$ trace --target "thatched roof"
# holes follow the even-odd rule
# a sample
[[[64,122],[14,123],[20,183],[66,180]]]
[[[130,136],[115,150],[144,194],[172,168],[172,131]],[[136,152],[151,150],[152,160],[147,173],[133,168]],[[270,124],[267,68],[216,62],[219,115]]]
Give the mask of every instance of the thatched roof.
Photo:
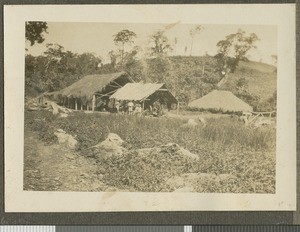
[[[230,91],[218,90],[214,90],[208,94],[198,99],[191,102],[188,106],[193,109],[215,110],[225,112],[234,112],[251,111],[254,109],[249,105],[237,97],[231,92]]]
[[[144,100],[153,94],[158,91],[162,91],[171,101],[176,103],[177,101],[175,97],[167,90],[165,84],[161,83],[127,83],[126,85],[116,91],[110,98],[118,100],[140,101]]]
[[[82,98],[91,99],[94,94],[98,92],[101,92],[106,86],[120,78],[125,79],[126,82],[132,82],[131,80],[125,72],[117,72],[119,73],[103,74],[99,74],[89,75],[85,76],[78,81],[67,87],[59,91],[53,92],[53,95],[57,95],[77,98]]]

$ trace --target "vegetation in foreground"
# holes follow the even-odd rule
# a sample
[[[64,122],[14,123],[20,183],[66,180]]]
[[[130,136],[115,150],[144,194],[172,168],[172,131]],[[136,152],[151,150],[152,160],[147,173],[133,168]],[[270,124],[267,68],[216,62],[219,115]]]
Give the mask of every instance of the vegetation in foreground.
[[[109,186],[132,191],[173,191],[172,187],[165,184],[168,177],[187,173],[231,174],[236,178],[220,181],[195,183],[194,189],[199,192],[275,193],[275,128],[269,127],[250,129],[236,118],[224,117],[216,119],[210,119],[205,127],[199,125],[191,128],[181,126],[186,122],[181,119],[159,118],[146,118],[120,115],[88,114],[78,112],[74,113],[67,118],[60,118],[47,111],[25,111],[25,130],[33,131],[46,146],[58,142],[53,132],[59,128],[76,137],[78,144],[77,153],[84,156],[86,149],[104,140],[109,132],[118,134],[125,142],[129,152],[117,158],[112,157],[102,160],[98,165],[98,170],[103,176],[103,180]],[[200,157],[199,162],[193,162],[174,156],[170,150],[166,150],[162,157],[150,152],[149,156],[141,157],[136,153],[135,149],[157,147],[168,143],[176,143]]]

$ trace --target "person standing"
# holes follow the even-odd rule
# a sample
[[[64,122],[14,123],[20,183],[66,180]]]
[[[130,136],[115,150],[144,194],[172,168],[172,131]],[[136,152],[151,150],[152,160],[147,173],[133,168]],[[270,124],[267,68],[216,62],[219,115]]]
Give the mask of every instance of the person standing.
[[[116,113],[119,113],[120,109],[120,103],[117,99],[115,102]]]
[[[135,109],[135,114],[139,116],[140,116],[142,112],[142,108],[140,103],[137,103]]]
[[[130,103],[129,101],[127,105],[128,107],[128,112],[130,116],[133,112],[133,109],[134,105],[132,101],[130,101]]]

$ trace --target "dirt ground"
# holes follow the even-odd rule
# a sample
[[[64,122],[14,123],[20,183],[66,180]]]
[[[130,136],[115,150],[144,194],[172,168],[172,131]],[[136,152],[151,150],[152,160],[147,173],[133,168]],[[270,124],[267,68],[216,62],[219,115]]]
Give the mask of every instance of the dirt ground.
[[[25,130],[25,155],[24,190],[46,191],[97,191],[110,190],[102,181],[101,182],[102,174],[98,174],[97,165],[94,159],[81,156],[61,145],[57,144],[46,146],[43,142],[39,141],[36,135],[32,132],[28,130]],[[114,191],[117,189],[110,189]]]

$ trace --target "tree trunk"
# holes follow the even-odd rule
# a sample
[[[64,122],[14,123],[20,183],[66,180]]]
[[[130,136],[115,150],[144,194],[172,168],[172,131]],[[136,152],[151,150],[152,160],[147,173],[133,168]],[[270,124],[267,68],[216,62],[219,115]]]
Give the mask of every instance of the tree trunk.
[[[229,76],[229,73],[232,71],[228,68],[225,68],[225,73],[221,79],[218,83],[217,86],[218,88],[222,87],[227,80],[228,80]]]
[[[192,55],[193,43],[193,37],[192,40],[190,52],[190,57]]]
[[[93,95],[92,102],[92,111],[96,110],[95,109],[96,99],[95,95]]]
[[[218,83],[217,86],[219,88],[223,86],[224,84],[228,79],[228,73],[226,73]]]
[[[123,45],[121,55],[121,64],[123,64],[124,54],[124,43],[121,45]]]

